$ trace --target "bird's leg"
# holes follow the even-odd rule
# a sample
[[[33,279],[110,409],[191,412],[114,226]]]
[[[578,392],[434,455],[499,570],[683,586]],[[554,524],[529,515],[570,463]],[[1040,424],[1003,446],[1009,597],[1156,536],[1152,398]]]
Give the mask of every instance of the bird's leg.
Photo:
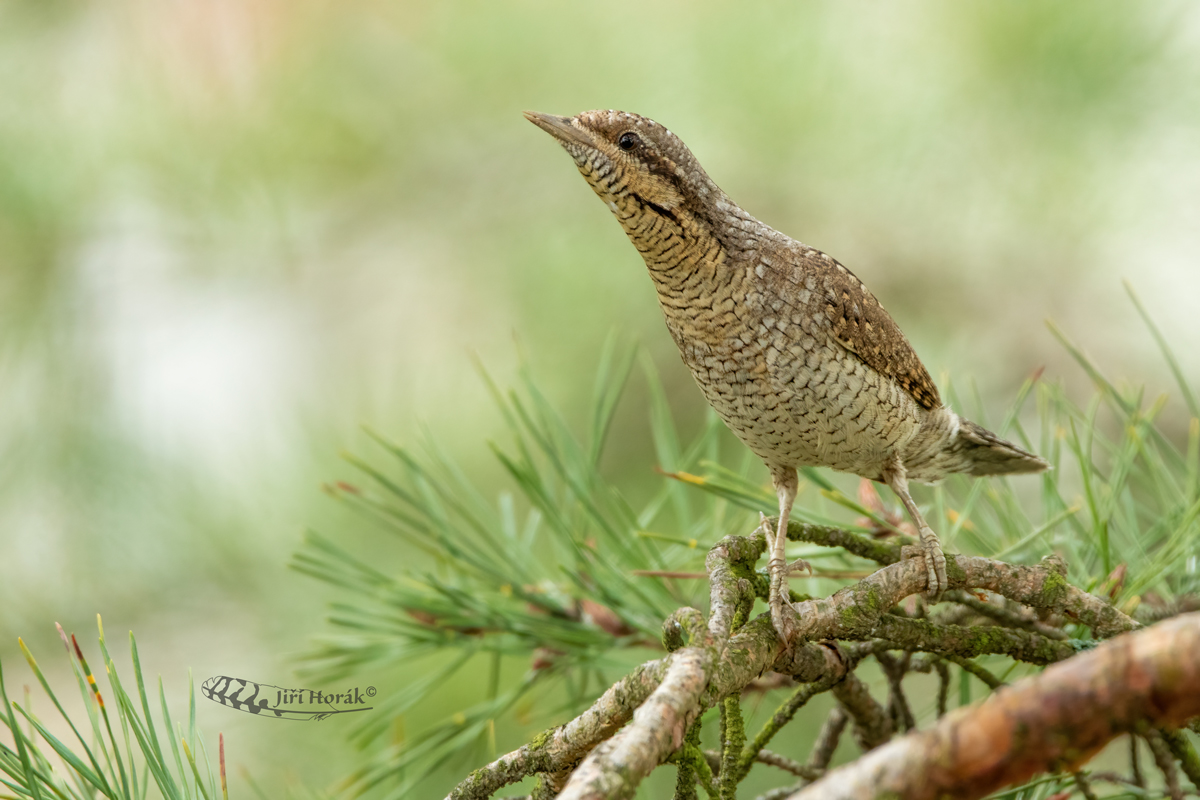
[[[918,528],[921,548],[927,569],[928,579],[927,590],[924,596],[935,602],[948,587],[948,580],[946,574],[946,560],[937,536],[927,524],[909,493],[906,473],[902,464],[898,461],[884,472],[883,479],[900,499]]]
[[[771,466],[772,479],[779,501],[778,523],[773,536],[767,536],[769,553],[768,570],[770,582],[768,603],[774,628],[790,652],[792,646],[790,633],[793,627],[790,618],[785,615],[785,606],[790,610],[787,579],[790,567],[787,563],[785,550],[788,520],[798,489],[798,477],[795,468]]]

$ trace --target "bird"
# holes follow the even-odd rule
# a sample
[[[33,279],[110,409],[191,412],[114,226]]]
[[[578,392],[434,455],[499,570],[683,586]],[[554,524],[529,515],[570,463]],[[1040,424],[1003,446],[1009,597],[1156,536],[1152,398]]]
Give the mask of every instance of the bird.
[[[917,527],[919,546],[907,555],[925,559],[926,597],[936,601],[947,588],[946,561],[941,544],[910,495],[909,482],[934,483],[955,472],[975,476],[1040,472],[1050,467],[1046,461],[953,412],[943,401],[933,380],[896,322],[863,283],[834,257],[775,230],[744,211],[716,185],[678,135],[647,117],[616,110],[593,110],[570,117],[527,111],[524,117],[559,141],[592,189],[608,207],[646,263],[669,333],[704,396],[730,430],[766,464],[779,503],[776,525],[764,524],[769,578],[768,604],[774,629],[789,651],[797,618],[788,598],[785,543],[789,516],[797,494],[799,467],[826,467],[883,483],[896,494]]]

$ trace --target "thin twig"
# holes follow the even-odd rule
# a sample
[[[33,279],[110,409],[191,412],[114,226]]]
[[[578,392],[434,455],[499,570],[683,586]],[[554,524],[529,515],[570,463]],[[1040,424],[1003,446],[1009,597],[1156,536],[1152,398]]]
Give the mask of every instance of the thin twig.
[[[1146,786],[1145,779],[1143,775],[1140,762],[1139,744],[1140,738],[1130,733],[1129,738],[1131,770],[1134,784],[1139,787],[1144,789]]]
[[[986,602],[965,591],[946,592],[941,599],[962,605],[977,613],[995,620],[1008,627],[1014,627],[1033,632],[1052,639],[1064,640],[1069,637],[1064,631],[1041,622],[1035,618],[998,604]]]
[[[806,765],[769,750],[761,750],[756,759],[758,762],[781,769],[806,780],[811,781],[818,779],[824,774],[824,770],[814,770]]]
[[[772,751],[764,749],[760,751],[755,758],[754,762],[775,767],[810,781],[818,779],[824,773],[824,769],[815,769]],[[719,769],[722,760],[721,753],[716,750],[706,750],[705,755],[710,766],[716,765]]]
[[[1098,800],[1095,794],[1087,780],[1078,770],[1071,773],[1076,785],[1080,792],[1086,800]]]
[[[1183,793],[1180,786],[1174,757],[1169,747],[1157,730],[1151,729],[1145,731],[1143,735],[1149,746],[1157,767],[1163,776],[1166,790],[1171,800],[1183,800]]]
[[[736,800],[736,788],[741,777],[739,763],[746,739],[744,721],[737,695],[724,698],[721,705],[722,737],[722,751],[721,767],[718,779],[721,800]]]
[[[1005,685],[1005,683],[994,675],[989,671],[976,663],[970,660],[954,654],[945,654],[944,658],[948,661],[957,665],[979,679],[993,690]]]
[[[849,673],[841,683],[834,687],[833,693],[852,721],[854,738],[865,753],[887,742],[893,734],[893,728],[890,717],[870,693],[866,684],[853,673]]]
[[[916,728],[915,720],[903,690],[902,682],[912,653],[906,652],[900,657],[894,657],[885,651],[875,651],[874,656],[882,668],[889,685],[889,704],[893,711],[893,715],[902,733]]]
[[[1196,789],[1200,790],[1200,758],[1185,734],[1178,729],[1162,728],[1159,732],[1172,753],[1179,763],[1181,769]]]
[[[757,756],[780,730],[791,721],[795,714],[815,696],[831,689],[837,681],[830,678],[816,683],[811,683],[800,686],[793,695],[780,706],[750,743],[745,746],[738,763],[739,778],[748,773]]]
[[[829,713],[818,735],[805,766],[812,770],[824,772],[828,767],[836,750],[842,734],[849,720],[845,711],[839,705]]]
[[[947,663],[943,660],[939,659],[933,664],[938,674],[937,716],[940,718],[946,714],[950,690],[951,678],[949,667]]]

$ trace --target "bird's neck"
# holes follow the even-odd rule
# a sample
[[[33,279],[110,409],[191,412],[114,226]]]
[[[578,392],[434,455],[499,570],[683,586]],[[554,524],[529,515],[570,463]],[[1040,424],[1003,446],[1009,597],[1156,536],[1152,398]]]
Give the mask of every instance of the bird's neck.
[[[641,254],[660,292],[677,290],[682,284],[701,278],[709,282],[719,282],[728,270],[724,268],[729,260],[726,248],[710,220],[691,209],[683,206],[672,209],[653,209],[633,197],[618,205],[615,212],[628,237]]]

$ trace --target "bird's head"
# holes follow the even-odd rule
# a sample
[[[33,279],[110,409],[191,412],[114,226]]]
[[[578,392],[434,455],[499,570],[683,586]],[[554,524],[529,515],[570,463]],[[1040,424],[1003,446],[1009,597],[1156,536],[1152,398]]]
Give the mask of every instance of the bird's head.
[[[563,117],[529,111],[524,113],[527,119],[552,135],[573,158],[578,168],[593,189],[618,217],[632,236],[631,226],[641,226],[647,214],[657,215],[682,228],[679,215],[685,211],[694,219],[706,219],[724,196],[680,139],[660,124],[636,114],[610,110],[587,111],[574,117]]]

